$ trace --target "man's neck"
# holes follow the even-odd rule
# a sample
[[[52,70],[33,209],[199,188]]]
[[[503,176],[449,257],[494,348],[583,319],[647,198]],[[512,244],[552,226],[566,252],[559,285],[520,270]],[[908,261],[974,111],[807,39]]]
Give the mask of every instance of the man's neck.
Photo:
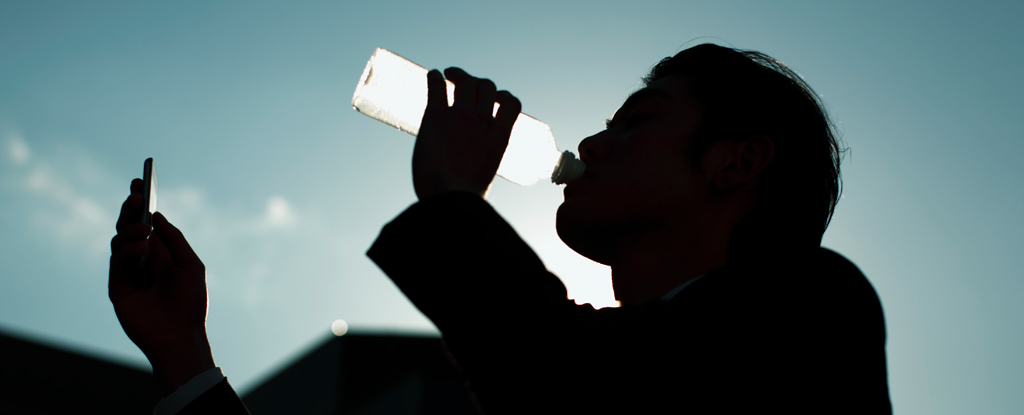
[[[658,298],[681,284],[705,274],[726,264],[726,255],[728,244],[728,234],[715,238],[714,234],[701,238],[679,239],[679,232],[671,232],[666,230],[648,235],[630,243],[621,250],[612,266],[612,281],[616,299],[624,305],[634,305]]]

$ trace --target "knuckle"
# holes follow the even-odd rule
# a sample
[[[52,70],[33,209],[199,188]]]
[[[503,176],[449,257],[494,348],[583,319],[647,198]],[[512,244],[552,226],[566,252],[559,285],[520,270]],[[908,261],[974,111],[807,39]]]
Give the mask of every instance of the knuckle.
[[[502,90],[497,92],[497,95],[508,102],[509,103],[517,103],[519,102],[518,98],[513,95],[513,94],[506,90]]]

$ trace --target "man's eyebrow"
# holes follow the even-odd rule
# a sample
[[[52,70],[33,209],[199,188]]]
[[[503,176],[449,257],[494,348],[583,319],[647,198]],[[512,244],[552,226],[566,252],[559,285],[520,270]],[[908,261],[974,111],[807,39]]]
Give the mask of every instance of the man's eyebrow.
[[[652,98],[672,99],[672,96],[667,92],[665,90],[653,88],[644,88],[633,92],[625,101],[620,108],[619,111],[635,105],[639,101]],[[611,127],[615,119],[607,119],[605,122],[607,128],[611,128]]]

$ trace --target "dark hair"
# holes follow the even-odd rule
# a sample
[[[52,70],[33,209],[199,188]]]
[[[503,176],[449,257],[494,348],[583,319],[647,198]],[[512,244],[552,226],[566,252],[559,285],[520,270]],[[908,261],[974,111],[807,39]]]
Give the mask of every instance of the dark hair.
[[[718,140],[741,140],[761,133],[771,139],[775,146],[775,158],[762,173],[758,196],[758,201],[734,232],[730,248],[730,256],[734,256],[736,250],[762,250],[774,244],[764,239],[783,236],[801,247],[819,246],[822,236],[830,221],[841,192],[840,164],[842,152],[834,125],[818,96],[797,74],[781,62],[761,52],[734,49],[711,44],[702,44],[685,50],[658,63],[643,80],[646,85],[668,76],[677,76],[686,80],[687,90],[701,106],[702,117],[688,147],[688,152],[696,167],[710,144]]]

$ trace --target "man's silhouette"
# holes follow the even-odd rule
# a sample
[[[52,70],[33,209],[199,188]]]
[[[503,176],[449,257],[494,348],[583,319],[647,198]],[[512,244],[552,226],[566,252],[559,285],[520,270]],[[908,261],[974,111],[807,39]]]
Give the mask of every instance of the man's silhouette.
[[[368,253],[418,308],[436,324],[487,413],[573,412],[588,413],[742,413],[772,411],[788,413],[891,413],[886,377],[884,319],[875,291],[852,263],[819,245],[839,195],[839,150],[830,122],[813,91],[785,66],[766,55],[702,44],[661,61],[608,123],[608,128],[582,141],[578,150],[587,167],[584,176],[568,184],[557,218],[558,234],[574,251],[610,267],[619,308],[598,310],[567,300],[565,288],[482,197],[494,176],[521,104],[488,80],[475,78],[456,68],[428,73],[429,99],[413,156],[413,182],[419,201],[386,226]],[[215,408],[245,411],[214,365],[205,336],[205,288],[201,263],[178,232],[159,214],[154,220],[156,233],[145,242],[148,227],[119,223],[111,264],[111,298],[127,334],[146,352],[167,392],[192,388],[201,394],[180,413]],[[134,282],[155,277],[137,271],[138,257],[148,249],[156,249],[156,275],[151,287]],[[140,201],[135,184],[121,217],[133,217]],[[162,323],[175,339],[161,347],[162,334],[140,320]],[[455,102],[448,107],[443,77],[456,83]],[[186,371],[165,368],[179,360]],[[490,112],[495,101],[503,105],[495,116]]]

